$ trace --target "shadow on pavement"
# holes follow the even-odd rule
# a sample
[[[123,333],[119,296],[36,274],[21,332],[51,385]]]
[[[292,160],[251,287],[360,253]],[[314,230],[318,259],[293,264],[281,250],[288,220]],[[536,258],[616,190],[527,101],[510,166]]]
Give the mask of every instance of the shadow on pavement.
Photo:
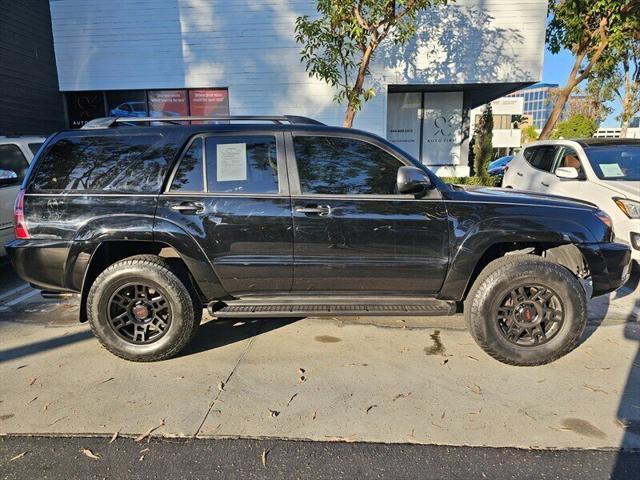
[[[237,318],[235,319],[215,319],[201,325],[195,337],[190,343],[177,357],[182,357],[214,349],[245,340],[298,321],[301,318],[273,318],[255,319],[257,318],[245,319]]]
[[[62,347],[74,343],[92,338],[93,338],[92,332],[88,329],[83,331],[46,340],[24,345],[17,347],[4,350],[0,350],[0,362],[10,361],[11,360],[32,355]]]

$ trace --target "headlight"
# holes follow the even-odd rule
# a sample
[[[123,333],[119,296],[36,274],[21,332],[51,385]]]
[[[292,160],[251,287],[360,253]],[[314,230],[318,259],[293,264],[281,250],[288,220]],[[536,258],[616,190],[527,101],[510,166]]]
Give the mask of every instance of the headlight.
[[[618,198],[612,198],[616,204],[629,218],[634,219],[640,219],[640,202],[638,202],[626,199]]]

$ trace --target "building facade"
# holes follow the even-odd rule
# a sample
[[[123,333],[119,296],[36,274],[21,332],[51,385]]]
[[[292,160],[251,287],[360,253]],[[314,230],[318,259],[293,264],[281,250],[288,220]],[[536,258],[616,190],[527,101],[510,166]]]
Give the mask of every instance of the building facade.
[[[65,121],[62,99],[59,92],[49,8],[47,0],[22,1],[0,0],[0,136],[9,135],[43,135],[65,128]]]
[[[543,128],[547,121],[553,109],[553,102],[550,95],[551,90],[558,88],[558,84],[544,83],[538,83],[512,93],[508,97],[523,98],[524,104],[524,115],[530,118],[535,128],[539,130]]]
[[[300,59],[300,45],[295,43],[294,28],[297,16],[316,14],[314,0],[109,0],[50,0],[60,91],[64,93],[69,124],[74,128],[99,115],[170,115],[188,113],[246,115],[288,114],[310,116],[328,124],[342,125],[345,107],[331,101],[335,92],[326,84],[308,76]],[[371,66],[370,84],[377,92],[357,116],[354,126],[386,137],[441,174],[468,175],[469,112],[475,107],[541,80],[547,0],[459,0],[453,4],[429,10],[419,16],[417,36],[405,47],[382,44]]]
[[[493,118],[492,143],[495,157],[511,154],[522,145],[522,138],[520,124],[519,120],[523,119],[524,115],[524,99],[521,97],[511,97],[507,96],[495,100],[491,102]],[[472,137],[475,131],[475,126],[478,122],[484,108],[483,106],[471,109],[470,120],[470,129]]]

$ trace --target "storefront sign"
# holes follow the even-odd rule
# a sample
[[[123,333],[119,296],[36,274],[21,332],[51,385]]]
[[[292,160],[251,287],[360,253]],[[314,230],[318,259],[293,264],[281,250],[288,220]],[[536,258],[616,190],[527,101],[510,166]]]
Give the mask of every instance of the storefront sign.
[[[462,92],[426,92],[424,100],[423,123],[423,134],[422,138],[423,144],[421,162],[427,165],[458,165],[460,161],[460,150],[462,139],[462,108],[463,96]]]
[[[189,98],[190,114],[193,116],[229,116],[228,90],[224,89],[196,89],[189,91]]]
[[[422,104],[422,92],[409,92],[407,93],[389,93],[388,97],[387,118],[387,139],[391,142],[418,159],[420,150],[420,111]]]
[[[149,116],[154,117],[169,117],[188,116],[187,90],[156,90],[148,92],[148,96]]]
[[[101,92],[90,91],[88,92],[69,92],[65,94],[69,124],[69,128],[80,128],[89,121],[94,119],[106,116],[103,93]]]

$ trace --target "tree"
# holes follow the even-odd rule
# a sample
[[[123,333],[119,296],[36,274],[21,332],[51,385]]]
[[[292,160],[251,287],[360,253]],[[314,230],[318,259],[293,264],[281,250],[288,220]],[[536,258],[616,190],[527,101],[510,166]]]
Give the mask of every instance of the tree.
[[[575,114],[567,120],[559,123],[552,134],[552,138],[561,138],[565,139],[576,138],[590,138],[596,132],[598,125],[593,119],[581,114]]]
[[[475,175],[484,178],[488,178],[488,164],[492,161],[493,157],[492,132],[493,132],[493,117],[491,103],[485,104],[485,106],[474,130],[474,144],[473,148],[474,156],[474,171]]]
[[[640,0],[549,0],[549,18],[546,38],[548,46],[552,53],[556,53],[563,49],[569,49],[574,54],[574,63],[566,83],[561,89],[550,116],[540,134],[541,139],[548,138],[558,120],[573,89],[590,76],[594,68],[607,64],[617,63],[613,51],[628,42],[630,38],[640,37]]]
[[[337,90],[334,101],[347,104],[343,125],[351,128],[356,114],[361,108],[363,104],[375,95],[375,88],[365,86],[366,77],[370,74],[369,67],[377,49],[383,41],[389,41],[399,45],[405,44],[416,32],[416,17],[421,11],[433,6],[446,4],[449,0],[317,0],[317,11],[320,17],[314,20],[306,16],[297,17],[295,29],[296,41],[302,45],[301,61],[305,63],[309,75],[325,81]]]
[[[621,124],[621,138],[626,138],[630,120],[634,115],[640,111],[640,40],[634,39],[630,44],[628,49],[623,52],[622,57],[619,86],[614,89],[621,102],[622,111],[619,117]]]
[[[534,125],[526,125],[522,130],[521,136],[522,140],[522,143],[528,143],[532,141],[534,141],[538,139],[538,133]]]

